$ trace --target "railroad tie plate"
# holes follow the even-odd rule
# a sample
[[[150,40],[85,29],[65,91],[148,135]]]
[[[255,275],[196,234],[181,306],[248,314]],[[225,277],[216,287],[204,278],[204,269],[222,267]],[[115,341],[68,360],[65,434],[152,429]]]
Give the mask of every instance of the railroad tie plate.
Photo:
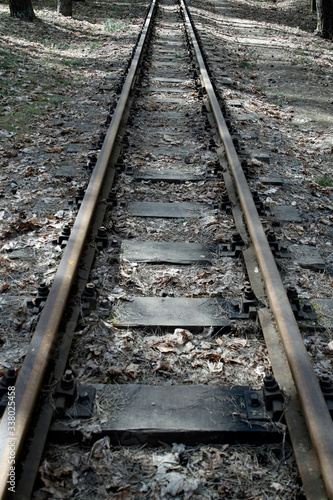
[[[179,98],[167,96],[159,97],[152,95],[151,97],[151,101],[158,103],[167,104],[176,104],[185,106],[185,102],[183,98]]]
[[[274,185],[279,186],[283,185],[283,180],[280,174],[276,173],[271,173],[263,177],[260,177],[260,182],[265,185]]]
[[[168,87],[148,87],[144,90],[147,92],[169,93],[184,94],[193,93],[193,90],[191,89],[187,89]]]
[[[194,243],[176,243],[144,241],[136,241],[128,240],[121,243],[121,253],[122,257],[130,261],[138,262],[161,263],[184,264],[211,264],[213,259],[212,250],[200,244]]]
[[[90,147],[90,144],[78,143],[70,143],[68,147],[66,152],[69,153],[80,153],[84,152],[89,151]]]
[[[189,173],[180,172],[179,170],[167,169],[162,171],[152,170],[148,170],[144,172],[138,172],[135,176],[135,180],[139,181],[143,180],[147,180],[159,182],[168,182],[172,183],[179,182],[193,182],[204,181],[205,179],[203,175],[197,175]]]
[[[211,298],[155,297],[136,297],[130,301],[120,301],[114,305],[112,312],[114,325],[120,328],[135,327],[176,327],[186,328],[219,327],[230,328],[230,322],[228,318],[227,302],[223,299]]]
[[[128,210],[133,216],[146,217],[171,218],[181,218],[198,217],[198,215],[204,207],[204,205],[197,204],[191,203],[177,203],[149,202],[133,202],[128,204]]]
[[[184,123],[184,113],[183,113],[179,111],[171,111],[166,109],[162,109],[158,111],[157,111],[153,109],[149,111],[149,115],[156,124],[156,126],[161,126],[165,126],[165,121],[168,120],[175,122],[181,121],[180,122]],[[159,124],[160,121],[160,125]]]
[[[69,178],[71,179],[79,175],[82,171],[82,167],[78,167],[72,164],[68,165],[61,165],[55,173],[55,178],[59,179],[60,178]],[[59,203],[59,199],[56,199],[54,203],[54,204]],[[45,200],[41,200],[39,201],[44,201],[45,204]]]
[[[208,443],[225,442],[243,442],[252,443],[281,441],[282,437],[280,428],[274,424],[264,405],[262,391],[254,391],[244,386],[224,387],[195,385],[150,386],[134,384],[128,385],[106,385],[100,384],[95,387],[97,391],[97,397],[103,409],[103,422],[100,426],[100,434],[109,435],[113,443],[124,445],[156,444],[160,442]],[[55,421],[51,428],[51,437],[58,439],[60,432],[62,439],[66,439],[66,433],[78,433],[77,429],[67,427],[65,419]]]
[[[178,78],[162,77],[152,77],[150,80],[154,82],[167,83],[174,83],[185,84],[189,82],[190,81],[191,83],[191,80],[189,79]]]
[[[325,262],[316,248],[316,247],[305,245],[291,245],[287,248],[291,255],[290,256],[293,261],[297,263],[300,267],[317,271],[325,270]]]
[[[270,209],[271,214],[273,218],[279,221],[284,222],[296,222],[300,223],[304,220],[303,218],[299,213],[296,207],[290,206],[271,206]]]

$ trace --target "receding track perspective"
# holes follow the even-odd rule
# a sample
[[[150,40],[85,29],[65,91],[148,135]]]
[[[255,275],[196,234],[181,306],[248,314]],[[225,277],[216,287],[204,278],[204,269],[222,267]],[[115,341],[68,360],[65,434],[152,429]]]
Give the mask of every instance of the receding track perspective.
[[[333,386],[329,375],[317,376],[303,341],[303,333],[315,329],[326,334],[317,312],[319,308],[333,309],[331,301],[301,299],[294,286],[286,286],[284,263],[292,260],[302,267],[322,272],[325,266],[319,255],[308,248],[287,246],[279,236],[285,222],[300,222],[295,206],[265,207],[255,187],[258,182],[270,187],[284,183],[275,171],[254,172],[238,147],[239,138],[229,125],[228,108],[246,114],[237,100],[222,100],[192,17],[184,1],[154,0],[148,9],[146,19],[123,76],[87,168],[90,180],[79,188],[74,202],[76,214],[74,225],[64,227],[55,244],[61,249],[61,259],[51,287],[41,284],[37,296],[28,303],[29,314],[36,318],[29,348],[20,370],[8,369],[1,380],[1,498],[151,498],[148,478],[150,469],[144,472],[144,462],[138,466],[148,482],[127,496],[116,485],[120,467],[119,449],[134,457],[169,450],[157,466],[166,474],[159,498],[240,498],[227,483],[204,484],[194,458],[202,446],[218,460],[226,460],[228,448],[276,447],[282,464],[288,449],[298,467],[299,495],[290,492],[290,498],[333,499]],[[49,489],[41,489],[41,478],[53,477],[47,466],[47,450],[71,450],[71,478],[78,460],[87,480],[86,490],[73,480],[70,492],[62,482],[63,496],[52,496]],[[13,452],[16,458],[16,492],[8,490]],[[112,479],[105,468],[92,467],[89,461],[108,458]],[[185,467],[191,472],[191,480],[183,480],[179,470]],[[136,471],[127,471],[128,485]],[[223,70],[223,60],[213,62]],[[15,427],[11,423],[15,407]]]

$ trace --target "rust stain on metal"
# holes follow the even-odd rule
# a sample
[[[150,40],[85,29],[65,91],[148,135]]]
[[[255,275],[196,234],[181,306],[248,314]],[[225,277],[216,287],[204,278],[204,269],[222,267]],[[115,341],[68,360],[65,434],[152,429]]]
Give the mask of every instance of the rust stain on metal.
[[[152,1],[133,60],[114,114],[97,163],[95,167],[88,187],[57,272],[51,289],[34,334],[27,354],[16,383],[16,414],[15,431],[12,436],[8,423],[8,411],[6,410],[0,423],[0,453],[2,464],[0,475],[0,498],[6,498],[8,491],[7,481],[10,468],[11,441],[15,443],[15,449],[16,461],[23,446],[26,433],[34,408],[43,379],[53,345],[56,339],[60,323],[75,275],[101,189],[109,163],[123,115],[133,83],[149,28],[156,6],[156,0]]]
[[[211,83],[183,0],[180,1],[183,9],[200,68],[201,77],[207,92],[220,136],[224,144],[228,161],[233,177],[248,229],[265,284],[267,294],[284,347],[297,390],[311,439],[316,450],[322,474],[329,497],[333,499],[333,423],[306,350],[272,253],[264,231],[246,179],[231,137]]]

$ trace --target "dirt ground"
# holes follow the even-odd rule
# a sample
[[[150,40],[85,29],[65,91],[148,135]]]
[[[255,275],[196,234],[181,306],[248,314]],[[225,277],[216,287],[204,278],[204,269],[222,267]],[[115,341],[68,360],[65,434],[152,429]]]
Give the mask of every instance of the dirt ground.
[[[65,18],[55,13],[55,3],[39,0],[33,3],[38,20],[33,25],[9,18],[8,5],[0,3],[0,263],[0,373],[12,366],[18,368],[23,360],[35,321],[21,301],[32,298],[40,281],[51,283],[61,255],[59,247],[52,244],[64,225],[73,222],[75,211],[68,202],[88,177],[85,167],[90,154],[88,147],[98,139],[98,130],[116,96],[116,86],[139,31],[147,4],[143,1],[115,2],[75,2],[73,19]],[[333,178],[332,169],[333,137],[333,45],[315,34],[316,19],[304,0],[279,0],[275,2],[254,0],[204,1],[190,0],[189,4],[210,58],[216,62],[215,75],[221,94],[228,99],[240,99],[252,117],[251,121],[238,121],[239,131],[245,132],[244,147],[251,153],[259,151],[270,156],[270,164],[252,154],[251,167],[278,172],[291,183],[289,190],[261,187],[260,193],[271,207],[280,200],[290,201],[305,214],[307,220],[287,226],[284,235],[290,243],[301,242],[318,247],[327,268],[323,274],[307,269],[296,270],[294,283],[302,297],[331,298],[333,282],[332,215]],[[293,456],[288,444],[253,447],[224,446],[183,449],[181,444],[154,450],[112,448],[105,438],[84,451],[53,445],[47,450],[41,469],[41,488],[35,494],[40,498],[112,498],[124,500],[138,498],[187,498],[302,499],[302,492]],[[332,370],[333,348],[332,330],[328,330],[324,338],[311,334],[305,339],[319,373],[330,374]],[[67,148],[75,143],[77,153],[69,153]],[[100,83],[109,85],[110,90],[100,91]],[[233,84],[223,85],[229,77]]]

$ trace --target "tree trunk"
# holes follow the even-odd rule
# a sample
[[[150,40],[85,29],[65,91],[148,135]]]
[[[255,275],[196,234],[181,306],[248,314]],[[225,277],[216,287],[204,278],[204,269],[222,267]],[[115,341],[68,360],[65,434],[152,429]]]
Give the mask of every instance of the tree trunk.
[[[329,39],[333,39],[333,0],[316,0],[317,8],[317,29],[320,34],[325,38]]]
[[[57,0],[57,12],[65,16],[72,16],[72,0]]]
[[[19,19],[30,21],[33,21],[35,18],[35,16],[31,0],[9,0],[10,15],[11,17],[15,17]]]

